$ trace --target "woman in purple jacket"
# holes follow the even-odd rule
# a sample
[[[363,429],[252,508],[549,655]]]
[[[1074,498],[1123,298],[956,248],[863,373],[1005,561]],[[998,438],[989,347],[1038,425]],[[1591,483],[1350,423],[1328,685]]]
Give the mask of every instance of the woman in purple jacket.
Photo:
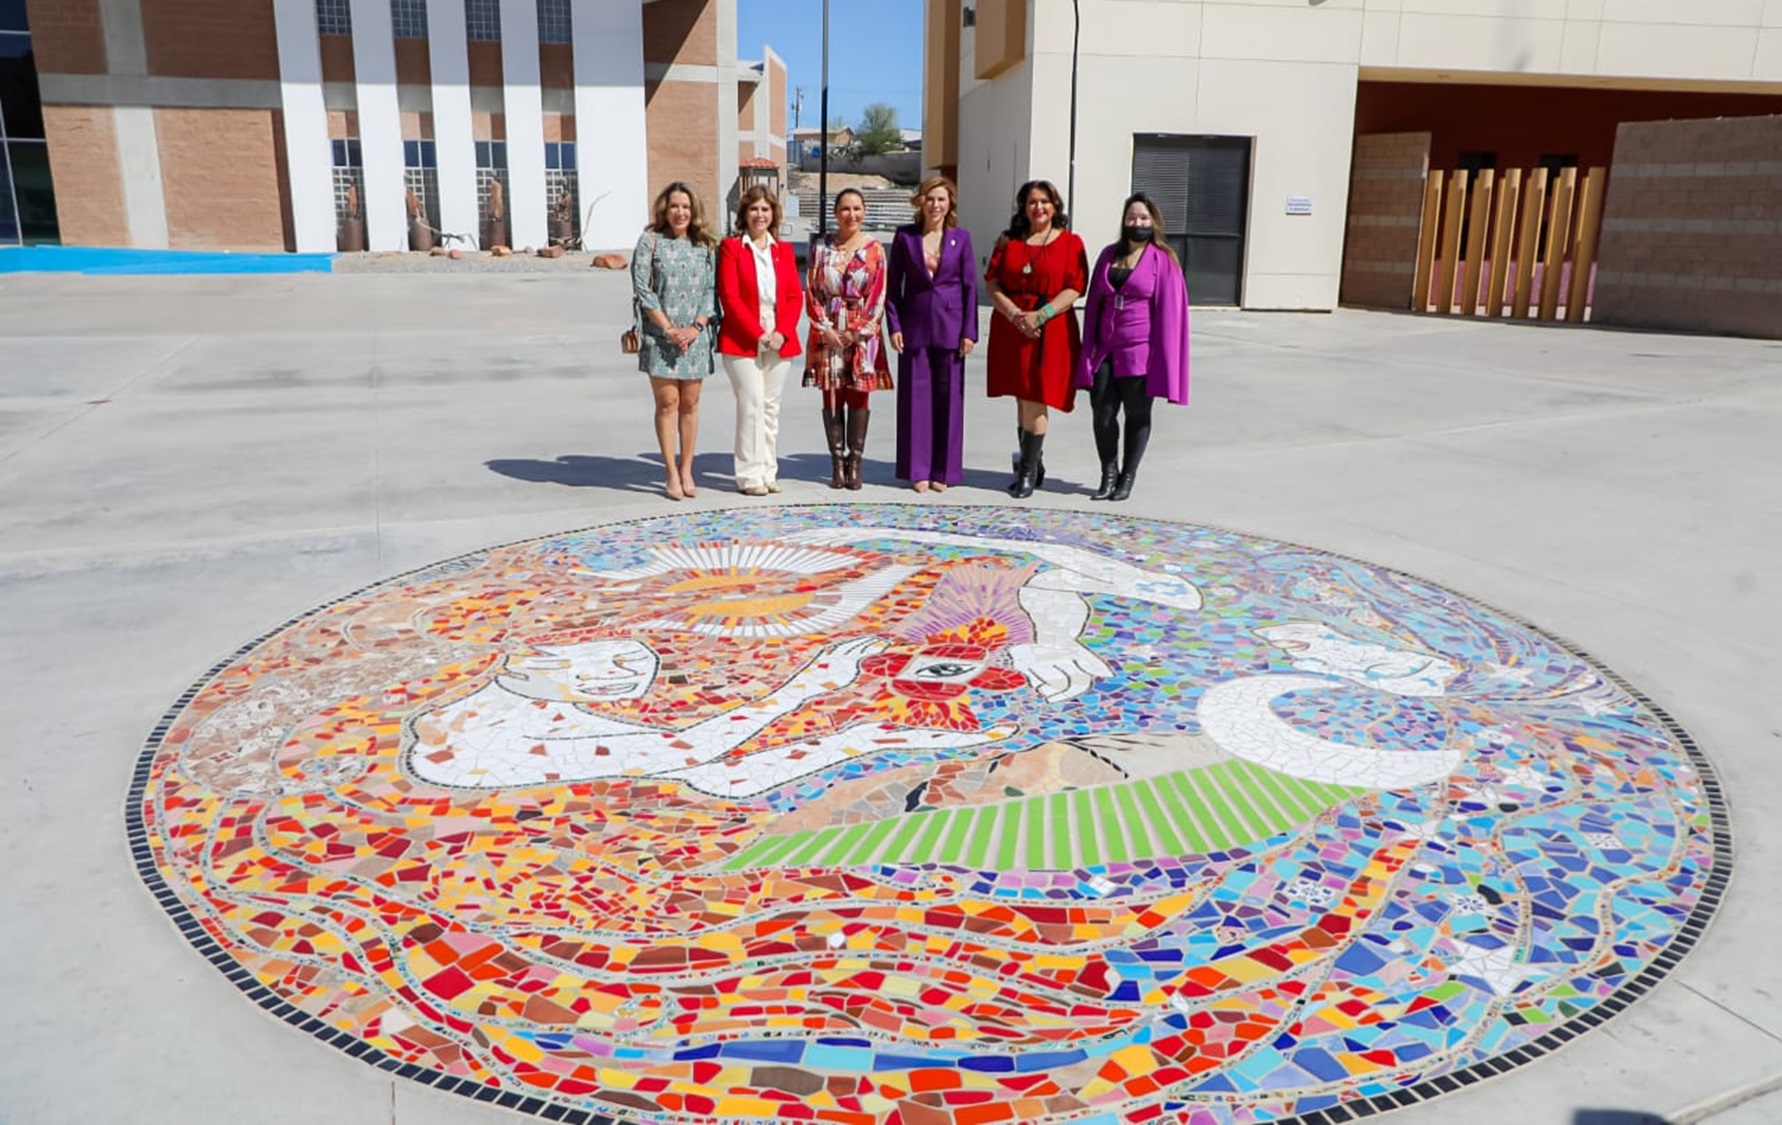
[[[964,359],[973,349],[978,338],[977,265],[969,233],[957,228],[956,189],[950,180],[937,176],[924,180],[913,199],[919,221],[897,229],[889,257],[886,314],[892,348],[900,353],[896,388],[898,421],[896,473],[900,479],[909,480],[916,492],[941,491],[962,480],[963,386]]]
[[[1090,275],[1082,350],[1073,383],[1091,391],[1094,431],[1102,471],[1100,486],[1090,499],[1122,501],[1129,499],[1138,467],[1150,438],[1152,401],[1159,398],[1186,405],[1189,385],[1189,318],[1185,278],[1172,248],[1165,242],[1162,216],[1156,204],[1142,193],[1135,193],[1124,202],[1121,239],[1102,250]],[[1122,460],[1120,415],[1125,412],[1124,450]]]

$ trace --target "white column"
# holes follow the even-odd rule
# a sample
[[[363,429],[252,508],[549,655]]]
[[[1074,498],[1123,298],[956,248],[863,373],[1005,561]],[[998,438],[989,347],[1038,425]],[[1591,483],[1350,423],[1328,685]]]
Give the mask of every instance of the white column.
[[[356,97],[365,190],[361,204],[366,224],[367,246],[370,251],[394,251],[407,249],[403,142],[399,104],[390,0],[351,0]]]
[[[548,242],[541,73],[536,0],[501,0],[502,50],[509,193],[507,205],[513,247],[543,248]]]
[[[464,0],[427,0],[434,136],[437,164],[440,227],[445,232],[479,238],[480,232],[465,9]]]
[[[644,93],[642,0],[573,0],[575,105],[579,199],[587,223],[582,235],[583,246],[593,250],[630,249],[649,217],[648,146]]]
[[[149,106],[117,105],[112,109],[130,247],[166,250],[170,243],[154,107]],[[110,75],[143,76],[148,74],[140,0],[100,0],[101,22]]]
[[[721,210],[727,210],[731,189],[737,185],[740,159],[738,38],[738,18],[736,0],[715,0],[717,16],[717,106],[718,120],[716,161],[718,191],[722,197],[714,206]]]
[[[280,71],[281,104],[285,129],[287,162],[296,247],[299,252],[333,252],[338,245],[332,183],[332,150],[328,133],[314,0],[274,0]]]

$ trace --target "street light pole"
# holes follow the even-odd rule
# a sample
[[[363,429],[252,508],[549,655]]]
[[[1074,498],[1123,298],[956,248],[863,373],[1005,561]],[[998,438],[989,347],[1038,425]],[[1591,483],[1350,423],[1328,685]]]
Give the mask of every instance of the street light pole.
[[[1070,89],[1069,155],[1066,207],[1076,208],[1074,189],[1076,165],[1077,103],[1080,28],[1080,11],[1079,0],[1073,0],[1073,38]]]
[[[820,108],[821,118],[818,215],[817,233],[820,239],[827,232],[827,181],[829,150],[829,74],[830,0],[822,0],[822,43]]]

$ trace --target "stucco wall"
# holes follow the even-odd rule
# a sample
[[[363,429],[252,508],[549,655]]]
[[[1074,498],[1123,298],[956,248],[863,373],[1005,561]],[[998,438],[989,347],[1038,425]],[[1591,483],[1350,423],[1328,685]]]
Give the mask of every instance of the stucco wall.
[[[1363,77],[1420,77],[1429,81],[1511,81],[1539,85],[1541,74],[1627,85],[1658,81],[1692,83],[1703,89],[1782,93],[1782,4],[1772,0],[1595,0],[1329,0],[1313,5],[1264,0],[1082,0],[1076,188],[1070,207],[1091,250],[1116,234],[1119,203],[1129,189],[1134,133],[1247,136],[1255,139],[1243,302],[1252,308],[1329,309],[1338,301],[1357,86]],[[1006,219],[1009,192],[1020,180],[1039,175],[1064,184],[1069,176],[1071,5],[1028,2],[1026,56],[988,82],[977,81],[972,28],[961,32],[958,125],[962,210],[975,238]],[[1311,216],[1285,214],[1288,196],[1311,197]]]

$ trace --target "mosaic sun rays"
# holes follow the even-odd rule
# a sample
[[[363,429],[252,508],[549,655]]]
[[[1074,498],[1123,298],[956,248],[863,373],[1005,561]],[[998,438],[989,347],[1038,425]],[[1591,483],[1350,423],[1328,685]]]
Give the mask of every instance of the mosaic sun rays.
[[[900,1123],[1333,1122],[1452,1090],[1535,1057],[1609,1017],[1674,965],[1713,911],[1726,877],[1730,846],[1714,780],[1684,734],[1599,666],[1535,630],[1418,580],[1305,549],[1197,527],[1026,509],[852,506],[717,512],[621,525],[491,550],[395,579],[312,612],[245,648],[191,689],[152,736],[130,799],[131,834],[143,876],[189,940],[266,1009],[358,1057],[408,1078],[556,1120]]]

